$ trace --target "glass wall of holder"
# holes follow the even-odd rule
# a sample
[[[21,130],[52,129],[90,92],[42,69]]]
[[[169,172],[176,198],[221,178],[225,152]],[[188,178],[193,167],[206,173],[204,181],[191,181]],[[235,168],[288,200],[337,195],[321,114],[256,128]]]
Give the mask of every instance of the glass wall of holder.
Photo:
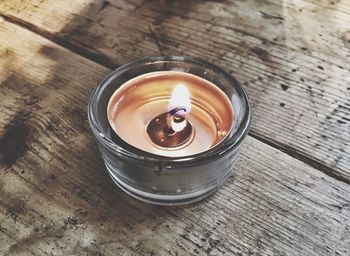
[[[115,70],[102,81],[92,93],[88,107],[88,116],[92,131],[96,139],[109,174],[116,184],[123,190],[134,197],[149,203],[164,205],[175,205],[195,202],[212,194],[223,184],[230,174],[235,161],[238,155],[241,143],[247,134],[250,126],[251,112],[248,97],[238,82],[231,76],[221,69],[209,63],[187,57],[171,56],[173,57],[153,57],[125,65]],[[112,95],[120,86],[131,79],[144,74],[156,71],[179,71],[192,74],[207,80],[216,85],[230,100],[234,111],[233,126],[223,141],[206,151],[192,155],[177,157],[170,157],[162,156],[143,151],[127,143],[118,136],[110,126],[107,115],[107,106]]]

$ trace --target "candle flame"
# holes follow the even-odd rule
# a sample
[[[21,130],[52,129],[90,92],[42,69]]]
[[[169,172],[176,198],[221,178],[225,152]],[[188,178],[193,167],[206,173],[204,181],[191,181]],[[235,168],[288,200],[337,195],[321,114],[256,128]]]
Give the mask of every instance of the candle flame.
[[[187,87],[183,84],[179,84],[173,89],[171,97],[168,106],[168,111],[170,111],[176,108],[183,108],[186,110],[181,110],[177,112],[177,114],[184,115],[190,113],[191,109],[191,96],[189,91]]]

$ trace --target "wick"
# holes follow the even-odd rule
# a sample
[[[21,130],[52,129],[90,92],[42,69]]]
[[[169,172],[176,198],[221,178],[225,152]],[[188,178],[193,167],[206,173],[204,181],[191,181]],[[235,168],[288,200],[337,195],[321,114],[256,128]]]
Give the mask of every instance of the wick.
[[[167,113],[169,113],[169,114],[173,116],[178,112],[182,110],[185,112],[186,112],[186,108],[182,107],[177,107],[179,108],[175,108]]]
[[[192,124],[184,117],[176,112],[182,111],[187,112],[185,107],[179,107],[175,108],[168,112],[166,112],[155,117],[151,120],[147,127],[147,132],[152,142],[159,146],[167,148],[172,148],[177,147],[184,144],[188,141],[193,137]]]
[[[172,124],[172,122],[179,123],[186,122],[187,124],[187,121],[184,116],[175,114],[178,113],[176,112],[182,111],[186,112],[186,108],[180,107],[176,108],[175,108],[167,113],[166,124],[165,128],[164,126],[164,131],[170,135],[170,136],[176,133],[177,131],[174,130]]]

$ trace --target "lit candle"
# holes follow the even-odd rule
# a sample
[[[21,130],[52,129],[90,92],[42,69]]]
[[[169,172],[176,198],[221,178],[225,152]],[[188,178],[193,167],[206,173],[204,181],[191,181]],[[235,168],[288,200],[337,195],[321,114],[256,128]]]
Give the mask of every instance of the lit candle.
[[[164,205],[184,204],[200,200],[215,192],[229,176],[238,155],[241,143],[248,133],[251,117],[250,107],[247,95],[236,80],[220,68],[206,62],[187,57],[177,56],[153,57],[127,64],[115,70],[100,83],[91,95],[88,108],[88,116],[92,131],[96,139],[107,170],[114,182],[123,190],[134,197],[149,203]]]
[[[230,100],[218,87],[209,81],[192,74],[176,71],[158,71],[144,74],[131,79],[119,87],[110,98],[107,109],[107,115],[109,123],[117,136],[127,143],[146,152],[169,157],[178,157],[194,155],[206,151],[222,142],[233,127],[234,113]]]

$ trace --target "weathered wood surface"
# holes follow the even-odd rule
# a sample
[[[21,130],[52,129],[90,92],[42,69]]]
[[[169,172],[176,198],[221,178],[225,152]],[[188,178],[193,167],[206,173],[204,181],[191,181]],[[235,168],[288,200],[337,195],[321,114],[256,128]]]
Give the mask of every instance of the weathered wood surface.
[[[350,139],[349,38],[350,5],[345,1],[265,1],[72,1],[35,1],[3,0],[0,5],[0,51],[0,255],[224,255],[349,255],[350,247]],[[191,206],[171,208],[149,206],[134,200],[122,193],[110,180],[105,171],[89,129],[86,117],[86,105],[89,94],[99,81],[114,67],[138,58],[161,54],[182,54],[200,57],[217,63],[236,76],[244,85],[252,99],[255,117],[251,135],[246,142],[233,174],[222,190],[203,202]]]
[[[114,67],[136,59],[151,55],[180,54],[200,57],[221,65],[243,83],[252,100],[254,109],[254,119],[251,135],[258,139],[287,153],[346,183],[350,184],[350,33],[350,5],[348,0],[327,1],[311,0],[296,0],[275,1],[271,0],[225,1],[101,1],[57,1],[53,0],[39,1],[3,0],[0,4],[0,12],[7,20],[17,23],[107,67]]]
[[[89,129],[86,117],[86,106],[89,94],[96,85],[110,70],[53,43],[27,30],[3,20],[0,24],[0,137],[0,156],[2,168],[0,172],[0,255],[224,255],[348,255],[350,251],[350,186],[328,176],[316,169],[284,153],[249,136],[244,146],[232,176],[219,192],[202,202],[184,207],[157,207],[144,204],[131,198],[116,188],[105,171]]]

